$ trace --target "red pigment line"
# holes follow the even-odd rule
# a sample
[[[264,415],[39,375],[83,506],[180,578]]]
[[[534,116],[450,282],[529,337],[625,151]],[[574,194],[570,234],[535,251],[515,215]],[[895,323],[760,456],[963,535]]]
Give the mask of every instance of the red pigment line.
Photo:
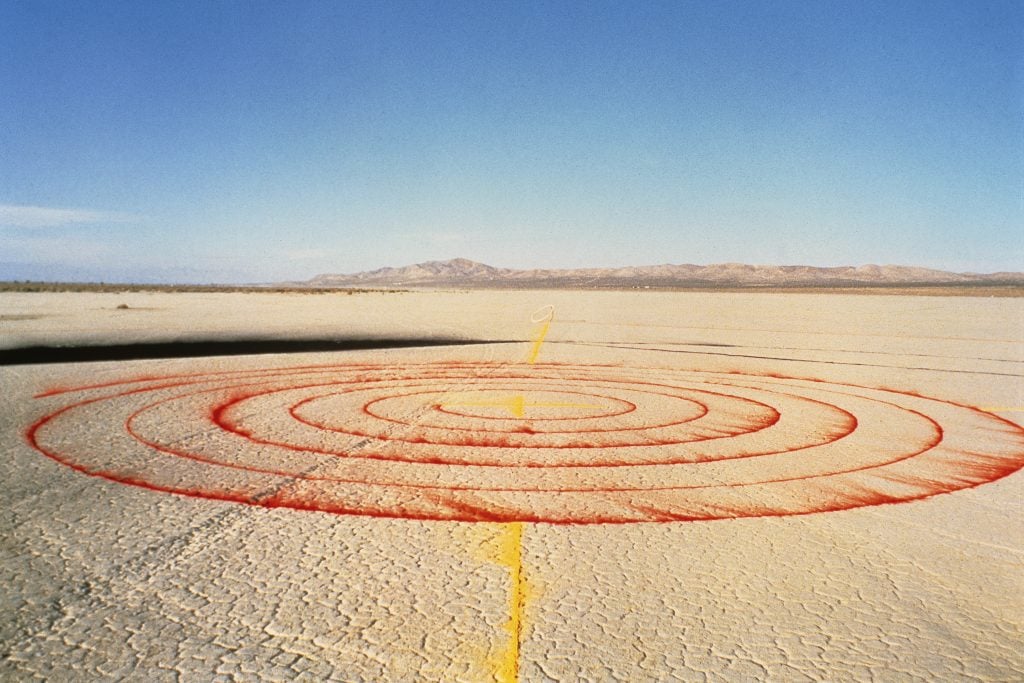
[[[1011,455],[988,455],[977,453],[965,453],[965,457],[984,458],[984,462],[960,463],[961,474],[953,481],[943,482],[912,475],[901,475],[889,472],[880,472],[877,476],[919,487],[926,483],[933,488],[916,495],[883,494],[861,485],[859,494],[856,487],[848,484],[846,493],[831,507],[827,504],[811,510],[786,510],[776,511],[759,509],[755,512],[745,509],[730,512],[734,516],[769,516],[803,514],[868,505],[915,500],[955,490],[973,487],[1005,476],[1020,469],[1022,453]],[[170,387],[163,386],[152,388],[138,388],[112,396],[91,399],[67,406],[37,421],[25,434],[30,444],[45,455],[85,473],[148,488],[224,500],[236,500],[239,494],[207,491],[185,491],[103,471],[91,471],[52,451],[48,452],[38,441],[38,430],[45,424],[75,407],[100,401]],[[434,519],[450,519],[459,517],[420,512],[400,506],[390,509],[358,509],[318,500],[314,502],[293,500],[280,496],[280,500],[268,501],[264,507],[281,506],[333,511],[343,514],[363,514]],[[1020,438],[1021,428],[1009,420],[980,411],[974,407],[893,390],[881,390],[967,409],[1005,425],[1007,433]],[[559,523],[595,523],[632,522],[638,520],[610,516],[588,519],[573,517],[552,519],[553,515],[546,515],[543,519],[520,510],[517,517]],[[941,426],[934,420],[918,411],[874,398],[844,392],[825,390],[831,393],[851,396],[884,404],[919,416],[931,422],[937,430],[936,445],[941,441]],[[837,477],[836,471],[824,474],[790,478],[794,481]],[[805,381],[867,389],[874,389],[853,384],[829,383],[808,377]],[[881,468],[890,463],[882,463],[847,470],[850,472]],[[753,484],[725,484],[694,488],[736,488]],[[193,396],[202,393],[223,391],[222,386],[183,396]],[[403,486],[400,484],[359,484],[373,486]],[[906,460],[916,455],[912,454],[893,461]],[[214,466],[227,467],[232,466],[211,462]],[[662,518],[676,514],[664,511]],[[464,514],[481,514],[467,509]],[[124,426],[130,430],[130,417]],[[799,378],[778,377],[787,381]],[[931,449],[927,445],[921,452]],[[238,500],[252,504],[251,500]],[[756,390],[773,391],[761,388]],[[678,487],[665,487],[670,490]]]
[[[310,450],[305,447],[301,447],[302,448],[297,450],[304,452],[309,452]],[[221,390],[220,386],[215,388],[207,391],[219,391]],[[283,447],[287,447],[292,444],[283,444]],[[629,466],[628,462],[626,465]]]
[[[599,394],[590,394],[582,392],[570,392],[559,389],[557,393],[573,394],[593,398],[602,398],[626,404],[626,408],[616,412],[578,416],[580,415],[571,415],[560,417],[531,417],[530,420],[536,422],[548,422],[581,421],[618,417],[635,412],[639,408],[636,404],[625,399],[609,397]],[[439,412],[460,417],[515,422],[523,419],[512,416],[490,415],[485,417],[478,414],[457,411],[450,408],[453,404],[436,404],[432,407]],[[380,416],[374,415],[383,419],[391,419]]]
[[[398,460],[393,456],[385,456],[366,452],[354,453],[332,451],[284,443],[264,442],[249,435],[243,430],[232,430],[239,436],[255,443],[264,443],[264,445],[273,445],[298,452],[382,460]],[[695,462],[692,458],[679,461],[639,462],[578,464],[536,465],[542,467],[626,467],[650,465],[679,464],[689,464]],[[500,463],[496,465],[488,465],[477,462],[457,463],[447,462],[436,462],[430,459],[414,458],[406,461],[418,464],[460,464],[466,466],[493,467],[530,467],[531,465]],[[161,400],[140,409],[139,414],[143,411],[168,402],[205,393],[222,393],[226,388],[217,387],[190,394],[186,394]],[[825,441],[817,444],[777,451],[746,453],[726,458],[718,458],[717,461],[791,452],[815,445],[824,445],[833,441]],[[850,414],[851,421],[850,432],[856,425],[856,420]],[[243,385],[231,385],[226,389],[238,389]],[[235,396],[251,396],[239,391]],[[137,389],[127,393],[137,393],[142,390]],[[212,411],[216,414],[216,408]],[[834,440],[842,437],[837,436]],[[805,399],[811,401],[815,399]]]
[[[353,363],[349,364],[323,364],[276,368],[174,374],[158,376],[139,376],[100,383],[67,387],[56,387],[37,394],[36,398],[143,382],[176,379],[186,379],[191,383],[201,383],[211,378],[254,375],[261,376],[272,376],[311,372],[324,372],[358,370],[385,371],[394,369],[393,365],[374,363]],[[497,362],[447,361],[441,363],[405,363],[402,368],[428,368],[434,370],[479,369],[483,368],[506,369],[508,365]],[[788,375],[768,372],[749,372],[741,370],[723,371],[712,371],[700,369],[677,369],[673,372],[712,374],[731,374],[825,383],[830,383],[811,376]],[[609,369],[624,370],[637,369],[644,372],[657,371],[653,369],[630,368],[621,364],[581,364],[545,362],[535,364],[535,368]],[[902,394],[899,390],[884,387],[849,384],[861,388],[886,390]]]
[[[937,429],[939,434],[941,435],[941,428],[935,420],[917,411],[911,409],[907,409],[889,401],[884,401],[880,399],[847,392],[824,389],[819,389],[819,391],[824,391],[828,393],[835,393],[839,395],[847,395],[888,405],[896,410],[910,413],[932,423],[933,427]],[[762,389],[765,391],[807,400],[820,403],[823,405],[831,405],[822,401],[785,392],[780,392],[769,389]],[[780,455],[789,454],[802,449],[808,446],[802,446],[797,449],[771,452],[763,454],[757,454],[754,456],[744,455],[739,457],[758,457],[762,455]],[[139,410],[138,413],[152,408],[158,405],[177,398],[186,397],[198,394],[184,394],[181,396],[173,397],[161,400]],[[281,447],[293,447],[294,450],[306,453],[317,453],[305,447],[291,446],[290,444],[286,444]],[[851,422],[850,431],[856,427],[856,418],[852,415],[842,409],[833,407],[850,417]],[[921,396],[917,396],[918,397],[938,402],[945,402],[940,400]],[[725,460],[730,460],[736,457],[717,459],[715,462],[721,462]],[[204,392],[213,392],[218,391],[221,389],[208,389]],[[640,464],[626,465],[627,466],[634,466],[643,465],[647,463],[638,463]],[[884,465],[899,461],[898,460],[890,461],[882,464]],[[505,464],[497,466],[500,467],[515,467]],[[322,455],[335,455],[329,452]],[[1007,423],[1018,429],[1013,423]],[[776,480],[767,480],[764,482],[771,481],[778,481]],[[686,465],[690,463],[690,461],[686,461]],[[932,445],[937,445],[938,441]],[[698,488],[703,486],[694,486]],[[518,491],[523,489],[514,489]],[[751,388],[749,384],[747,388]],[[847,470],[850,471],[857,471],[855,470]],[[868,467],[875,467],[873,465]]]
[[[358,516],[412,519],[432,521],[496,521],[492,519],[483,520],[470,516],[452,516],[420,514],[402,509],[373,511],[337,505],[333,506],[320,503],[315,505],[304,501],[291,501],[286,505],[271,501],[254,502],[243,495],[184,489],[160,485],[132,477],[99,471],[91,471],[42,446],[36,438],[38,429],[53,416],[46,416],[27,428],[26,435],[29,444],[44,455],[81,473],[157,492],[164,492],[211,500],[235,502],[271,508],[280,507]],[[551,519],[528,515],[521,515],[519,520],[560,525],[592,524],[659,523],[665,520],[646,520],[596,515],[590,518]],[[1022,467],[1018,462],[999,468],[992,468],[988,473],[991,478],[961,486],[955,490],[967,490],[992,481],[996,481],[1017,471]],[[753,517],[777,517],[818,514],[852,508],[838,505],[812,510],[779,512],[763,511],[756,515],[743,515]],[[907,503],[928,498],[947,491],[938,491],[900,498],[878,494],[870,505]],[[712,517],[700,521],[714,521],[721,518]],[[696,521],[692,517],[679,521]],[[667,514],[658,513],[662,518]]]
[[[369,451],[352,452],[309,445],[301,445],[260,437],[233,422],[224,415],[226,408],[218,407],[215,411],[214,422],[223,429],[256,444],[275,446],[291,450],[354,458],[420,464],[454,465],[478,467],[499,467],[548,468],[580,467],[595,468],[688,464],[701,461],[693,458],[652,460],[646,461],[556,462],[552,463],[520,462],[513,463],[500,459],[486,461],[477,456],[470,460],[450,457],[427,457],[398,454],[386,455]],[[527,450],[607,449],[628,447],[639,448],[663,448],[667,446],[709,442],[767,429],[780,419],[774,415],[752,431],[718,434],[685,440],[659,439],[650,439],[644,442],[627,442],[596,444],[592,441],[539,445],[517,443],[509,439],[492,439],[485,442],[471,439],[438,441],[420,437],[393,438],[350,429],[344,430],[333,428],[327,431],[386,442],[396,442],[419,446],[476,446],[482,448],[497,448]],[[824,445],[840,437],[827,437],[820,442],[812,445]],[[745,453],[735,457],[753,457],[770,453]],[[732,458],[717,458],[723,460]]]
[[[532,417],[530,421],[543,422],[554,422],[602,419],[617,417],[635,412],[639,406],[630,401],[602,394],[565,390],[562,385],[540,385],[539,390],[531,387],[527,391],[537,391],[580,396],[589,400],[596,399],[602,399],[616,403],[626,404],[624,408],[611,412],[590,414],[581,416],[573,415],[558,417]],[[502,415],[484,416],[477,414],[452,410],[448,407],[456,404],[437,404],[432,407],[439,412],[462,417],[514,422],[521,421],[522,418],[501,416]],[[474,392],[481,393],[498,393],[493,390],[487,389],[478,389],[474,386]],[[509,392],[509,386],[497,391]],[[384,419],[392,419],[372,413],[375,416]],[[378,399],[375,403],[386,399]],[[457,393],[471,393],[467,391]],[[542,387],[552,387],[547,389]]]
[[[332,503],[291,500],[284,502],[281,494],[258,500],[249,492],[216,491],[207,489],[163,485],[135,476],[99,469],[91,469],[41,444],[38,438],[38,431],[59,414],[65,411],[94,401],[83,401],[41,418],[27,428],[25,437],[28,444],[45,456],[80,473],[116,483],[129,485],[156,492],[169,493],[191,497],[219,501],[241,503],[269,508],[285,507],[295,509],[351,515],[391,518],[416,519],[428,521],[472,521],[459,517],[420,513],[400,508],[384,508],[376,509],[358,508]],[[265,473],[269,471],[256,468],[241,468],[205,460],[183,451],[154,446],[157,450],[189,459],[197,460],[214,466]]]
[[[626,400],[598,394],[564,390],[554,385],[541,385],[542,389],[531,387],[526,391],[539,391],[580,396],[590,399],[603,399],[626,404],[626,408],[617,412],[603,413],[593,415],[550,418],[528,418],[533,422],[556,422],[605,419],[633,413],[637,408],[636,404]],[[363,405],[362,412],[372,417],[403,426],[417,426],[419,424],[386,416],[374,411],[371,407],[381,402],[413,397],[438,394],[439,390],[432,390],[390,395],[371,400]],[[448,410],[441,404],[434,404],[433,408],[444,413],[461,417],[491,421],[495,420],[515,422],[521,422],[524,418],[496,416],[485,416]],[[350,392],[333,392],[328,394],[307,398],[291,406],[290,413],[311,402]],[[491,393],[502,391],[485,388],[476,391]],[[552,430],[543,433],[566,433]],[[452,429],[462,429],[453,426]],[[507,387],[503,391],[509,391]]]
[[[298,445],[280,441],[260,438],[228,421],[220,422],[221,427],[257,443],[344,457],[354,457],[404,462],[489,467],[626,467],[644,465],[659,465],[686,464],[711,460],[719,461],[791,452],[829,444],[847,436],[856,429],[857,419],[848,411],[811,398],[767,389],[756,389],[824,406],[842,413],[847,421],[844,430],[828,434],[821,440],[780,450],[746,452],[731,456],[710,459],[704,458],[665,459],[650,461],[595,462],[583,463],[572,462],[508,464],[505,460],[482,462],[478,459],[470,461],[458,459],[446,458],[440,460],[411,457],[388,456],[362,451],[358,454],[306,445]],[[579,448],[616,448],[625,446],[656,447],[711,441],[754,432],[734,432],[706,438],[683,440],[650,440],[638,443],[611,443],[597,444],[588,441]],[[449,442],[438,443],[425,438],[413,439],[407,437],[403,439],[391,439],[417,445],[466,445]],[[526,444],[518,447],[522,449],[538,448],[543,449],[572,448],[574,444],[538,445]],[[375,434],[350,430],[331,430],[355,436],[377,439]],[[331,429],[292,414],[299,421],[320,429]],[[774,421],[761,427],[758,431],[776,423],[779,418],[778,412],[774,411]],[[219,412],[218,417],[223,418],[223,412]]]
[[[72,461],[64,459],[58,454],[43,447],[35,441],[34,434],[35,430],[30,428],[26,435],[31,445],[41,453],[59,463],[85,475],[98,478],[118,484],[129,485],[154,492],[174,494],[194,498],[224,502],[238,503],[267,508],[286,508],[354,516],[427,521],[476,521],[462,517],[423,513],[415,510],[405,509],[401,507],[372,509],[365,507],[354,507],[337,504],[296,500],[290,500],[283,502],[276,497],[256,501],[247,493],[210,491],[212,490],[164,485],[128,475],[100,470],[91,470]]]
[[[421,437],[392,436],[330,426],[303,417],[296,412],[305,404],[321,397],[306,399],[294,405],[289,412],[294,419],[317,429],[360,437],[417,444],[428,443],[435,445],[486,448],[552,448],[575,449],[618,447],[642,447],[676,445],[725,438],[763,430],[776,424],[780,418],[778,411],[766,404],[752,399],[705,390],[668,385],[617,380],[602,380],[610,383],[633,384],[651,384],[655,386],[711,395],[758,406],[773,415],[770,420],[758,424],[756,429],[748,431],[726,431],[714,436],[682,440],[650,438],[644,441],[625,441],[596,445],[588,441],[554,445],[532,445],[528,443],[518,443],[507,438],[477,438],[467,437],[458,439],[432,440]],[[693,421],[698,417],[641,428],[647,430],[676,426]],[[253,395],[262,397],[288,390],[282,389]],[[565,432],[585,434],[601,430],[586,430],[577,432]],[[689,399],[672,395],[662,394],[674,398]],[[543,379],[562,379],[547,377]]]
[[[369,480],[323,476],[302,476],[295,471],[243,465],[209,458],[194,452],[171,447],[149,439],[139,434],[132,424],[139,414],[156,404],[152,404],[137,411],[127,418],[125,425],[127,432],[140,443],[163,453],[215,466],[261,474],[333,483],[429,490],[481,492],[534,493],[614,493],[636,491],[670,491],[747,486],[803,480],[859,471],[890,464],[915,456],[937,445],[937,441],[921,451],[877,465],[866,466],[817,475],[759,480],[737,484],[674,486],[618,487],[613,488],[599,487],[572,488],[562,487],[547,488],[458,486]],[[314,452],[296,448],[295,450],[310,453]],[[495,469],[511,467],[506,465]]]
[[[681,420],[634,427],[603,428],[603,429],[588,428],[569,430],[556,430],[552,429],[536,430],[536,434],[582,434],[646,430],[672,427],[690,423],[704,417],[708,412],[708,406],[696,400],[672,397],[697,406],[699,411],[696,415]],[[444,410],[442,406],[434,406],[440,412],[461,417],[489,421],[528,422],[578,422],[609,418],[631,413],[636,410],[635,404],[630,404],[633,408],[621,412],[607,415],[591,415],[554,418],[483,416]],[[432,425],[424,425],[420,423],[413,423],[377,414],[364,406],[363,412],[373,417],[402,426],[441,429],[448,431],[462,431],[492,433],[515,433],[516,430]],[[304,418],[296,417],[298,420],[317,427],[329,428]],[[583,396],[596,396],[598,395],[564,391],[560,393],[577,393]],[[390,399],[390,396],[370,402],[371,404]],[[302,407],[297,404],[291,408],[297,409]]]
[[[708,406],[695,400],[667,394],[660,394],[668,397],[678,399],[697,406],[699,411],[695,416],[679,420],[635,427],[625,427],[602,429],[589,428],[570,430],[537,430],[536,434],[585,434],[611,432],[648,430],[671,427],[689,423],[704,417],[708,412]],[[515,434],[515,430],[504,430],[473,427],[426,425],[380,415],[367,408],[371,405],[383,401],[410,396],[417,394],[398,394],[375,399],[363,405],[362,412],[369,416],[401,426],[457,431],[509,434]],[[305,424],[321,429],[343,433],[352,433],[345,430],[333,428],[329,425],[306,418],[298,414],[302,407],[327,397],[353,393],[358,390],[351,392],[334,392],[330,394],[305,399],[291,406],[289,412],[293,418]],[[501,420],[521,422],[528,420],[532,422],[550,421],[553,419],[537,418],[511,418],[499,417],[495,418],[444,411],[450,414],[484,420]],[[629,413],[636,409],[635,404],[630,403],[632,409],[609,415],[563,418],[553,418],[558,421],[578,421],[612,417]],[[563,393],[591,397],[600,395],[579,392],[559,391]],[[416,393],[421,394],[435,394],[435,391]],[[365,434],[356,434],[360,436],[369,436]],[[657,392],[646,392],[652,394]]]
[[[617,492],[634,490],[639,491],[664,491],[749,486],[762,484],[801,480],[866,470],[884,466],[918,455],[936,446],[941,440],[941,427],[934,440],[918,452],[879,464],[875,464],[817,475],[763,480],[738,484],[650,487],[627,488],[623,487],[612,488],[590,487],[585,489],[563,488],[530,489],[526,488],[507,489],[503,488],[465,487],[449,487],[433,485],[398,484],[391,482],[377,483],[364,480],[338,479],[327,477],[304,477],[310,480],[357,484],[371,486],[387,486],[423,489],[466,490],[470,491],[479,490],[529,492]],[[172,449],[146,439],[134,430],[132,423],[142,412],[171,399],[144,406],[126,419],[125,427],[129,434],[142,443],[162,452],[199,461],[208,464],[285,477],[297,477],[296,472],[275,470],[266,468],[252,468],[206,458],[178,449]],[[938,426],[931,418],[921,415],[926,419]],[[909,411],[893,404],[888,404],[899,409]]]

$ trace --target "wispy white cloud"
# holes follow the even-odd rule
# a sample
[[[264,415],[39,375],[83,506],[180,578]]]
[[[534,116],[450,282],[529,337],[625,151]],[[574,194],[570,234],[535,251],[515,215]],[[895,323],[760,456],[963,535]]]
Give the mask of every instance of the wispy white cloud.
[[[125,213],[79,209],[58,208],[23,205],[0,204],[0,227],[38,228],[57,227],[77,225],[92,225],[106,223],[124,223],[139,220],[139,216]]]

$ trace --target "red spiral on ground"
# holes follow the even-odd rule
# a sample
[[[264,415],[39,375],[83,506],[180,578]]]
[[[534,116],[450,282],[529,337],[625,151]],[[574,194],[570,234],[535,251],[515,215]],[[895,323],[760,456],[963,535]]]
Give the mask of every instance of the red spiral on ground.
[[[132,378],[101,385],[49,391],[40,400],[63,402],[28,427],[26,438],[40,452],[83,473],[145,488],[206,498],[345,514],[457,521],[524,521],[579,524],[694,520],[803,514],[914,500],[981,485],[1024,467],[1024,429],[989,412],[907,392],[789,377],[691,370],[555,364],[513,365],[455,362],[395,365],[349,364]]]

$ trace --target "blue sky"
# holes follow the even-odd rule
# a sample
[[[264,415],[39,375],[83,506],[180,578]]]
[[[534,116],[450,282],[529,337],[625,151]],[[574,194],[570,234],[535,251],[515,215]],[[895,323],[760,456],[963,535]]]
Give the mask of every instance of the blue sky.
[[[1024,2],[209,2],[7,2],[0,3],[0,279],[78,279],[116,281],[242,282],[293,279],[460,256],[508,267],[563,267],[732,262],[827,265],[895,263],[964,271],[1024,270]]]

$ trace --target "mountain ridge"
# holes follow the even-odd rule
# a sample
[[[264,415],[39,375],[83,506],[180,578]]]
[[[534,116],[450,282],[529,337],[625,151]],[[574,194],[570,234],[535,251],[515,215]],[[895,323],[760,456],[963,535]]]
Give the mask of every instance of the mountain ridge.
[[[701,264],[668,264],[606,268],[550,269],[521,269],[501,268],[463,258],[441,261],[430,261],[399,267],[386,267],[350,274],[322,273],[301,284],[312,287],[339,287],[373,285],[428,287],[444,286],[481,287],[522,287],[526,286],[583,287],[647,286],[652,287],[734,286],[738,287],[936,285],[1024,285],[1024,272],[1001,272],[985,274],[952,272],[913,266],[867,264],[858,266],[755,265],[741,263]]]

